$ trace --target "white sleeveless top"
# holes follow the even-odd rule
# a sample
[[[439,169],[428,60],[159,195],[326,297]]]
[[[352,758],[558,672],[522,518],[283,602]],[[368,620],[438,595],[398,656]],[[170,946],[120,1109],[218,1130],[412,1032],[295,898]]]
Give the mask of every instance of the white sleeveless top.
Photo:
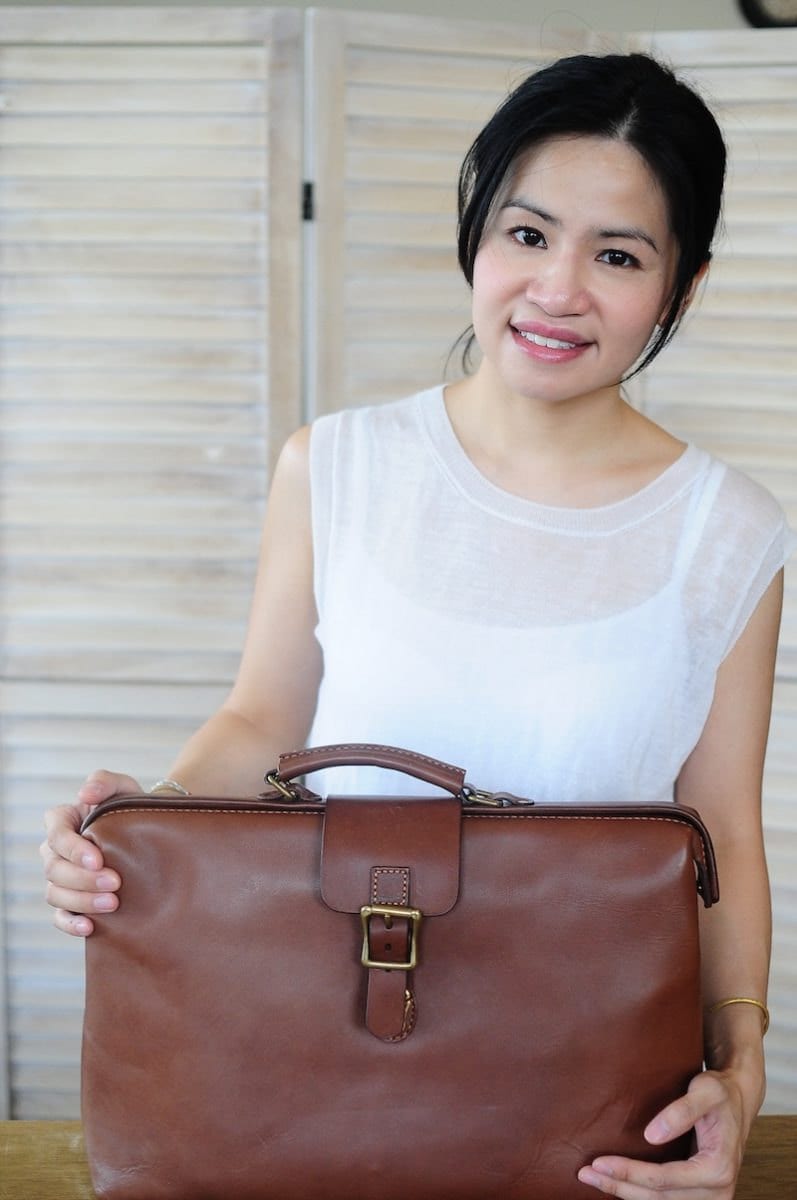
[[[457,441],[438,387],[396,403],[324,416],[311,429],[311,471],[315,588],[324,671],[309,745],[356,741],[394,744],[463,766],[471,783],[549,802],[671,800],[678,771],[699,738],[710,707],[717,670],[796,541],[778,504],[763,487],[693,446],[643,490],[614,504],[586,509],[544,506],[502,491],[480,474]],[[428,785],[379,769],[341,768],[312,779],[321,791],[380,794],[434,791]]]

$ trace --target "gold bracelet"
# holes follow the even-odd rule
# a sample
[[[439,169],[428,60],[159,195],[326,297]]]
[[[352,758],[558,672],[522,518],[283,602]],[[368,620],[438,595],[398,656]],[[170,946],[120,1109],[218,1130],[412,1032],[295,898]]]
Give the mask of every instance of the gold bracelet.
[[[175,792],[188,798],[191,794],[185,787],[175,780],[168,778],[164,778],[157,781],[150,789],[148,794],[153,795],[160,791],[166,791]]]
[[[756,999],[744,997],[732,997],[720,1001],[710,1006],[707,1010],[707,1015],[712,1015],[727,1006],[739,1004],[746,1004],[754,1006],[760,1009],[763,1014],[764,1022],[762,1036],[767,1033],[770,1023],[770,1015],[767,1006],[761,1001]]]

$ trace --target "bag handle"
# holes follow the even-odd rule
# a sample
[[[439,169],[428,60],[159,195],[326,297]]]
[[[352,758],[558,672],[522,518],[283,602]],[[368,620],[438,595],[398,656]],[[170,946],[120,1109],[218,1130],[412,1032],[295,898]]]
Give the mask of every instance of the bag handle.
[[[267,782],[278,788],[299,776],[319,770],[340,766],[374,766],[399,771],[446,790],[456,797],[461,797],[465,782],[465,770],[419,753],[391,746],[363,743],[330,744],[329,745],[283,754],[279,757],[278,767],[266,775]]]

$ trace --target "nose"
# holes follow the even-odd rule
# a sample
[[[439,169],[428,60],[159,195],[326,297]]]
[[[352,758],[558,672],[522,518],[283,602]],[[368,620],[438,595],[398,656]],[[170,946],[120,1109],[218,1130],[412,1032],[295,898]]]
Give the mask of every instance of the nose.
[[[588,309],[590,300],[581,265],[576,255],[569,251],[548,249],[536,260],[534,273],[528,279],[526,290],[526,299],[552,317],[561,317],[584,314]]]

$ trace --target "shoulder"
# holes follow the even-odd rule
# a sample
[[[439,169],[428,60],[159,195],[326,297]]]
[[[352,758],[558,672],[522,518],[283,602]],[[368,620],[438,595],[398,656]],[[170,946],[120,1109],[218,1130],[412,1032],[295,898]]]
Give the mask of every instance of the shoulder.
[[[306,491],[309,483],[309,474],[311,427],[306,424],[290,435],[281,448],[274,471],[272,485],[272,494],[276,492],[301,490]]]
[[[733,540],[753,539],[760,542],[768,543],[780,536],[789,541],[790,535],[785,513],[777,498],[762,484],[737,468],[715,459],[722,469],[722,477],[717,496],[716,516]]]
[[[311,444],[313,453],[320,448],[327,448],[344,440],[348,446],[357,441],[387,445],[397,437],[418,436],[424,410],[435,403],[441,392],[441,388],[434,387],[397,400],[354,408],[346,408],[316,418],[311,427]]]

